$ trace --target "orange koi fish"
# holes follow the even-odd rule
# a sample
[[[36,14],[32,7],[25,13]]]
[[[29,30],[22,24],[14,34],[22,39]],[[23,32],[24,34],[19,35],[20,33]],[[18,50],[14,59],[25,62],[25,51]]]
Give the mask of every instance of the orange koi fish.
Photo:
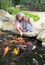
[[[1,57],[3,57],[7,54],[10,49],[8,46],[4,49],[4,55]]]

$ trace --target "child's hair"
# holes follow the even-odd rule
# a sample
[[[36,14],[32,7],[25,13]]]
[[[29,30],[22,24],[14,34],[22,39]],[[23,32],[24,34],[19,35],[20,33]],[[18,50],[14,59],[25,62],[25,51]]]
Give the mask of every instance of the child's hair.
[[[18,14],[20,13],[16,14],[16,20],[19,20],[20,15]]]
[[[29,23],[30,22],[30,18],[27,16],[26,16],[28,19],[27,23],[28,22]]]
[[[16,14],[16,18],[18,21],[20,16],[21,18],[21,20],[24,21],[24,16],[25,18],[24,14],[20,13],[18,13]],[[21,16],[21,14],[22,14],[22,15]]]
[[[24,21],[25,20],[23,16],[21,20]]]

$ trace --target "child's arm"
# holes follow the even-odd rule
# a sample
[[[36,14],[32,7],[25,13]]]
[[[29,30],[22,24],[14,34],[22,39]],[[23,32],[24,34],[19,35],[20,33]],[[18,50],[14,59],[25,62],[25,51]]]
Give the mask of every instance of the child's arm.
[[[21,35],[22,37],[22,31],[18,28],[17,24],[15,25],[17,29]]]
[[[29,21],[28,23],[32,26],[32,24],[30,20]]]
[[[18,27],[16,19],[14,19],[16,29],[18,30],[22,37],[22,32]]]

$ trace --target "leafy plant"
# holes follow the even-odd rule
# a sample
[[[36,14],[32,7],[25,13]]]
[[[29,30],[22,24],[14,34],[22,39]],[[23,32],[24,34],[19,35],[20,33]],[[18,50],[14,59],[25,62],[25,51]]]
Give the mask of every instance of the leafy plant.
[[[7,1],[3,0],[2,3],[2,9],[7,10]]]
[[[11,7],[12,8],[8,8],[8,12],[13,15],[22,11],[22,10],[17,8]]]
[[[30,13],[26,11],[22,11],[25,15],[30,17],[33,18],[34,21],[37,21],[41,18],[39,16],[34,14],[30,14]]]
[[[14,6],[19,4],[20,0],[12,0],[12,1],[14,4]]]
[[[12,0],[0,0],[0,8],[6,10],[7,12],[8,7],[14,6],[13,5],[13,4]]]

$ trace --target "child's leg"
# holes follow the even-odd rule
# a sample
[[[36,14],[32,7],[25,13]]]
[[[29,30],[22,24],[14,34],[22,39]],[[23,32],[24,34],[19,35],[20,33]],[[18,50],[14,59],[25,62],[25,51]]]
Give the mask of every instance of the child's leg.
[[[27,30],[29,31],[33,31],[33,26],[31,26],[31,25],[27,23]]]

